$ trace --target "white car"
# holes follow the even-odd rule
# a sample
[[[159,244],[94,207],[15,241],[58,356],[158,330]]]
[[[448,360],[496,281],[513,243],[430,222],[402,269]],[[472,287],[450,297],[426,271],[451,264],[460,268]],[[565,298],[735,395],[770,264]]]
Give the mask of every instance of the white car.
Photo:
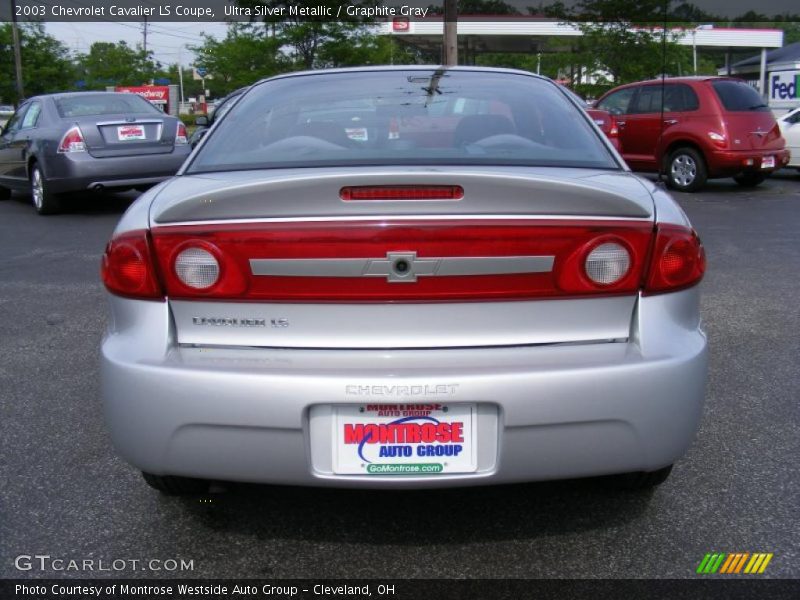
[[[780,117],[777,121],[781,131],[782,136],[785,138],[787,147],[791,153],[790,160],[787,166],[796,168],[800,171],[800,106]]]

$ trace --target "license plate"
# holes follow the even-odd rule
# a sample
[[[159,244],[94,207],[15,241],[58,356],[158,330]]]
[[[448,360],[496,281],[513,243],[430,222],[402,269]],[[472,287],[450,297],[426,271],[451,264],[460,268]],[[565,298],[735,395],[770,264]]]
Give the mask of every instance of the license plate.
[[[767,156],[762,158],[761,167],[763,169],[774,168],[775,166],[775,157],[773,156]]]
[[[143,126],[135,125],[128,126],[119,126],[117,129],[118,139],[119,141],[142,140],[146,139],[144,128]]]
[[[434,476],[439,474],[476,472],[477,468],[476,424],[476,405],[456,403],[452,404],[401,404],[395,405],[369,404],[334,406],[333,471],[337,474]]]

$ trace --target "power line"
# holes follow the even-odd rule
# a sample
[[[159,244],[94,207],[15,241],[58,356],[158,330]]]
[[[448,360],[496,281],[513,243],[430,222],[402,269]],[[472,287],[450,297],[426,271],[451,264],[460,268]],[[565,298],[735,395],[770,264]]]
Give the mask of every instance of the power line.
[[[160,35],[196,42],[203,42],[203,37],[196,35],[183,35],[174,33],[148,23],[147,26],[149,30]],[[95,22],[109,23],[141,31],[140,26],[125,22],[116,21],[99,17],[87,16],[85,18]],[[84,8],[88,6],[76,0],[66,0],[75,5]],[[52,3],[48,6],[58,6]]]

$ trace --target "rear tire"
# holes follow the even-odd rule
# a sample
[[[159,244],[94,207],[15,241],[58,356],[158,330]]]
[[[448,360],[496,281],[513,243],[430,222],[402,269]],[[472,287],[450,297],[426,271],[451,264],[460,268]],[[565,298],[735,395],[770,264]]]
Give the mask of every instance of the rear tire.
[[[742,173],[733,177],[734,180],[739,186],[748,188],[757,186],[763,182],[766,178],[765,175],[760,173],[746,172],[747,173]]]
[[[158,491],[164,494],[173,496],[180,495],[200,494],[208,491],[209,483],[207,480],[167,475],[164,476],[151,474],[152,473],[142,472],[142,476],[147,484]]]
[[[1,187],[0,188],[0,200],[6,200],[10,198],[12,194],[11,190],[7,188]]]
[[[618,475],[613,478],[614,486],[620,489],[633,491],[650,489],[663,483],[670,475],[673,465],[670,465],[661,469],[650,472],[635,472]]]
[[[30,174],[31,194],[34,206],[39,215],[49,215],[58,213],[61,209],[60,200],[56,195],[49,191],[49,186],[38,164],[34,163],[31,168]]]
[[[705,185],[708,175],[704,159],[700,152],[690,147],[679,147],[668,157],[666,172],[668,186],[672,189],[683,192],[693,192],[699,190]]]

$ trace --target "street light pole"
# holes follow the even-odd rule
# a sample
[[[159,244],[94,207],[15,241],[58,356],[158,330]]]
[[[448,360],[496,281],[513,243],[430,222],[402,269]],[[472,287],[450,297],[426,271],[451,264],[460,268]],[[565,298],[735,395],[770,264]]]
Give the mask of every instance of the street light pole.
[[[443,47],[443,64],[446,66],[454,66],[458,64],[457,24],[457,0],[444,0],[444,24]]]
[[[14,51],[15,64],[17,99],[18,104],[24,100],[24,92],[22,68],[20,37],[16,18],[15,1],[10,0],[11,10],[11,15],[12,35]]]

